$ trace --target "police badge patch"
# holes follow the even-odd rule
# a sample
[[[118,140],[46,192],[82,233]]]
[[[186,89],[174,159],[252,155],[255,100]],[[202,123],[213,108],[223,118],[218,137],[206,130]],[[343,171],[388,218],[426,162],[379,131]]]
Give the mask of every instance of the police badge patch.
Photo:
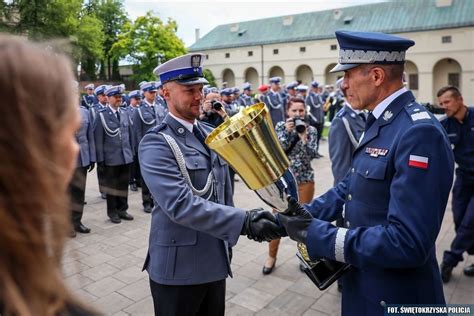
[[[196,72],[198,67],[199,68],[201,64],[201,60],[202,56],[200,55],[195,55],[191,56],[191,67],[194,68],[194,69]]]

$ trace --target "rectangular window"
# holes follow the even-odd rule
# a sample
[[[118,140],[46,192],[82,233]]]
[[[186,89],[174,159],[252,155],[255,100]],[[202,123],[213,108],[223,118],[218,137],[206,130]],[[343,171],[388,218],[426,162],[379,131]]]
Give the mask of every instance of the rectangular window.
[[[418,90],[418,74],[409,74],[408,82],[408,86],[410,90]]]
[[[300,52],[306,52],[306,47],[300,47]]]
[[[274,56],[275,55],[279,54],[279,50],[278,49],[274,49],[273,52]]]
[[[450,85],[454,86],[458,88],[460,88],[460,74],[458,73],[448,73],[448,85]]]
[[[451,43],[452,41],[452,37],[450,36],[442,36],[441,40],[443,44],[444,43]]]
[[[253,51],[248,51],[248,55],[249,57],[253,56]]]
[[[335,43],[334,45],[330,45],[330,50],[337,50],[337,46]]]
[[[230,58],[230,53],[225,53],[225,58]]]

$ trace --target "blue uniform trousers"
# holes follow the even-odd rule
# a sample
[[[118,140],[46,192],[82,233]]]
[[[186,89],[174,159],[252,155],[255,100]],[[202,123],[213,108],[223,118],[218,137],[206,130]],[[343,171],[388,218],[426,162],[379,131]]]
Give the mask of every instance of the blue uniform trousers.
[[[104,169],[106,181],[107,205],[107,214],[110,218],[114,214],[120,215],[118,214],[125,212],[128,208],[128,185],[130,169],[130,164],[123,164],[125,165],[109,166],[105,165]]]
[[[451,249],[444,252],[443,262],[447,265],[452,266],[456,266],[459,262],[463,260],[463,254],[466,250],[470,255],[474,254],[474,173],[470,174],[460,169],[456,169],[456,179],[453,187],[452,196],[452,209],[456,235],[451,245]]]

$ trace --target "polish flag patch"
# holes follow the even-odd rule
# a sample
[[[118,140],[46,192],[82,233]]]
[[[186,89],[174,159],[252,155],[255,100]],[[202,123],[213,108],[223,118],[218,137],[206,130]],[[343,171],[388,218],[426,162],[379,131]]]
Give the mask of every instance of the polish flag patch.
[[[414,167],[422,169],[428,169],[428,161],[429,161],[428,157],[419,156],[415,155],[410,155],[409,157],[409,161],[408,165],[411,167]]]

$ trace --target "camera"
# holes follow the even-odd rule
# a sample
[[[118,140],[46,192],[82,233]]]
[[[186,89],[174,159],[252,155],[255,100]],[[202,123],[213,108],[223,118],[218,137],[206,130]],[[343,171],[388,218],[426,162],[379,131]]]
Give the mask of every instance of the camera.
[[[293,118],[293,123],[294,121],[296,131],[300,134],[300,133],[304,133],[306,129],[306,124],[304,120],[304,119],[301,118],[297,116],[298,117]]]
[[[212,108],[217,111],[221,110],[223,106],[223,105],[220,101],[216,100],[212,100],[211,103]]]

